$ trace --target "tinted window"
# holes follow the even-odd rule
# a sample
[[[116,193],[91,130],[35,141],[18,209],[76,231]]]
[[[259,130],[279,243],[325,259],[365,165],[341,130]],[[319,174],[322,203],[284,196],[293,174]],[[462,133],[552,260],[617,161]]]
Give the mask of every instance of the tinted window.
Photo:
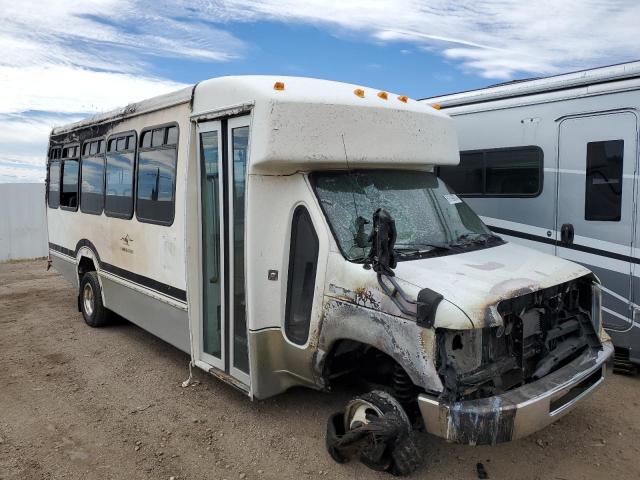
[[[79,171],[77,159],[65,159],[62,164],[62,185],[60,197],[60,206],[77,209],[78,205],[78,175]]]
[[[150,131],[143,134],[143,146],[138,154],[137,175],[137,194],[136,211],[139,220],[153,223],[172,224],[174,216],[174,199],[177,152],[176,145],[157,144],[156,142],[164,142],[166,128],[152,129],[152,148],[144,148],[144,141],[149,135]]]
[[[56,160],[55,161],[51,161],[49,169],[49,183],[48,200],[48,204],[50,208],[58,208],[60,201],[60,162]]]
[[[461,195],[476,196],[504,196],[509,197],[536,196],[541,192],[543,179],[542,175],[543,157],[542,150],[536,146],[520,147],[468,152],[461,152],[459,166],[440,166],[437,173],[455,192]]]
[[[455,166],[439,167],[439,175],[451,188],[454,192],[470,194],[481,194],[483,191],[483,154],[481,153],[461,153],[459,165]]]
[[[488,151],[485,153],[486,183],[485,193],[491,195],[534,195],[538,193],[541,185],[540,175],[542,164],[541,151],[536,148],[524,148],[520,149],[512,149]]]
[[[249,372],[246,325],[245,297],[244,250],[244,230],[245,214],[244,210],[245,200],[245,176],[248,147],[249,126],[232,129],[233,173],[233,224],[234,228],[233,237],[234,293],[234,366],[247,373]]]
[[[120,138],[124,139],[128,138],[124,136],[117,139],[113,139],[109,140],[109,151],[106,157],[105,194],[105,203],[104,207],[106,215],[121,218],[131,218],[133,214],[133,197],[134,175],[135,144],[133,141],[130,150],[121,152],[116,150],[116,145],[120,143]]]
[[[85,213],[101,214],[103,209],[104,195],[104,157],[101,155],[98,156],[86,157],[82,159],[81,166],[81,211]]]
[[[609,141],[591,142],[587,144],[585,202],[585,220],[602,221],[620,221],[621,215],[623,160],[624,140],[611,140]]]
[[[319,242],[308,212],[304,207],[300,206],[295,211],[293,216],[287,289],[287,298],[285,318],[285,329],[288,339],[297,344],[303,344],[307,341],[313,302]]]

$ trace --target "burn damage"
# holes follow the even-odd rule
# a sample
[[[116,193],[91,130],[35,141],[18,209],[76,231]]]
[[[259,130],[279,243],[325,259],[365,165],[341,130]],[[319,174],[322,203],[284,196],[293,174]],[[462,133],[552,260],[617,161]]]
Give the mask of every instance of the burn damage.
[[[496,310],[502,319],[501,323],[479,329],[465,330],[438,329],[436,334],[437,354],[437,369],[444,387],[440,400],[451,402],[479,399],[495,396],[539,379],[569,363],[588,348],[601,348],[600,342],[591,320],[592,296],[592,281],[589,276],[552,287],[503,300],[496,305]]]

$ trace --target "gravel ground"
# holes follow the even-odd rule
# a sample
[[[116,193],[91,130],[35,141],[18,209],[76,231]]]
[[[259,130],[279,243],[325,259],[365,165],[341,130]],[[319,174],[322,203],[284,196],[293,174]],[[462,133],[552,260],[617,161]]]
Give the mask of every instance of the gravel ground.
[[[55,271],[45,272],[45,260],[0,264],[0,479],[35,479],[302,479],[393,478],[387,475],[373,472],[356,462],[339,466],[328,457],[323,446],[326,416],[342,408],[350,392],[327,394],[297,388],[270,400],[251,402],[242,394],[205,373],[195,372],[196,386],[181,389],[180,384],[188,375],[188,356],[124,320],[103,330],[87,328],[76,308],[75,292]],[[451,445],[423,433],[418,440],[425,455],[425,466],[411,478],[476,479],[476,464],[481,461],[491,479],[593,479],[597,478],[636,479],[640,476],[639,416],[640,378],[611,375],[602,388],[562,420],[530,438],[493,447],[470,447]]]

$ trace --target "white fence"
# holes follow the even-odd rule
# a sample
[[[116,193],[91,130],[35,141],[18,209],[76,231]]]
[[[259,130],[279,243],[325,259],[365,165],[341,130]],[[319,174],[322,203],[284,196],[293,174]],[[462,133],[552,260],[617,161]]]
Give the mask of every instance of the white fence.
[[[47,256],[48,250],[44,195],[45,189],[44,183],[9,183],[0,185],[0,261],[23,259]]]

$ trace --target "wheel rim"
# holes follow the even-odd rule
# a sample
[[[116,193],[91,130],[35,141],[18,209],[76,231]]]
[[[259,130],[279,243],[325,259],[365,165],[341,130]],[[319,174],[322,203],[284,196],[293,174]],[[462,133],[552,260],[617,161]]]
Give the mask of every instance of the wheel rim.
[[[350,430],[359,426],[368,424],[371,421],[366,417],[373,415],[377,417],[382,417],[383,413],[375,406],[370,402],[360,399],[354,399],[348,406],[346,410],[345,421],[345,429]]]
[[[92,316],[94,309],[94,292],[92,286],[88,283],[84,285],[83,294],[83,304],[85,313],[89,316]]]

